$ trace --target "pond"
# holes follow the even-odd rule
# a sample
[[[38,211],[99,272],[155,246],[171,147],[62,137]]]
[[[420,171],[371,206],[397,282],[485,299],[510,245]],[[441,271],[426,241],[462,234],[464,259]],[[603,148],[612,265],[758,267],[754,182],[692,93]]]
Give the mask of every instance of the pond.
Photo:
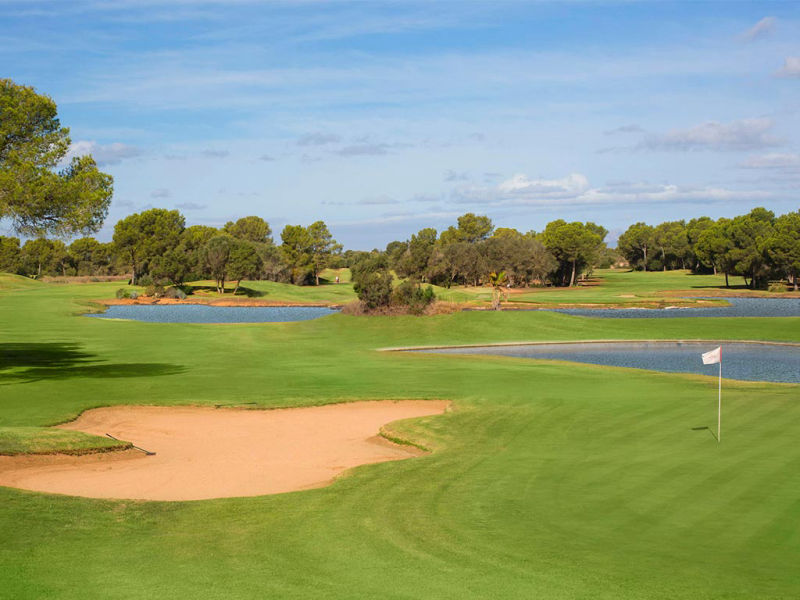
[[[579,308],[553,309],[543,309],[572,315],[602,318],[675,318],[698,317],[800,317],[800,298],[725,298],[732,306],[698,308],[690,307],[678,307],[659,309],[628,308],[624,309],[599,308],[595,309]]]
[[[714,376],[718,375],[719,365],[702,365],[701,353],[722,346],[722,373],[724,378],[743,380],[800,383],[800,345],[783,345],[760,343],[692,342],[615,342],[583,343],[563,343],[430,349],[423,352],[453,354],[494,355],[535,359],[553,359],[601,365],[626,367],[659,371],[703,374]]]
[[[105,312],[89,314],[85,316],[98,318],[134,320],[147,322],[170,323],[207,323],[211,324],[236,323],[293,322],[315,319],[332,314],[339,311],[326,307],[292,306],[259,306],[237,307],[182,304],[184,305],[110,305]]]

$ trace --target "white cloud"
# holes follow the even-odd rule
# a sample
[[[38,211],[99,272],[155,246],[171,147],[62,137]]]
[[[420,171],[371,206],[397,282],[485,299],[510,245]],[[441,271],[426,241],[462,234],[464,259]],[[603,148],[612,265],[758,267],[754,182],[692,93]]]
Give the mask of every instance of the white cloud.
[[[788,78],[800,78],[800,57],[787,57],[785,60],[784,65],[780,70],[775,73],[775,77]]]
[[[746,168],[765,169],[800,169],[800,154],[786,153],[770,153],[758,156],[751,156],[739,166]]]
[[[340,149],[336,153],[341,156],[375,156],[387,154],[390,147],[390,145],[381,143],[382,144],[359,144],[347,146]]]
[[[71,144],[68,152],[64,160],[68,161],[77,156],[91,155],[95,160],[99,166],[119,164],[124,159],[140,156],[143,152],[139,148],[121,143],[117,142],[106,145],[99,144],[95,141],[81,140]]]
[[[636,148],[650,150],[670,150],[685,151],[706,150],[729,151],[750,150],[780,145],[784,142],[772,134],[773,122],[770,118],[752,118],[723,123],[713,121],[704,123],[688,129],[671,131],[664,134],[655,134],[646,136]]]
[[[449,168],[444,174],[444,181],[448,182],[459,181],[465,181],[469,179],[469,175],[465,172],[457,172]]]
[[[385,205],[398,204],[397,200],[387,195],[381,195],[379,196],[368,197],[363,199],[358,202],[359,205]]]
[[[641,133],[644,131],[642,127],[636,124],[629,124],[627,125],[623,125],[609,130],[603,131],[604,135],[611,135],[623,133]]]
[[[297,146],[320,146],[341,142],[341,136],[334,134],[327,134],[319,132],[306,134],[297,140]]]
[[[770,198],[773,194],[760,190],[735,190],[717,186],[684,186],[672,184],[653,184],[646,182],[615,182],[602,187],[591,188],[585,175],[575,173],[559,179],[529,179],[526,175],[518,174],[496,186],[488,187],[465,187],[454,191],[451,200],[459,204],[480,204],[486,206],[531,206],[557,208],[565,206],[596,205],[618,206],[623,205],[665,204],[673,202],[691,202],[758,201]]]
[[[525,174],[518,174],[500,184],[497,188],[501,193],[528,198],[536,198],[545,197],[550,198],[573,197],[582,193],[588,189],[589,185],[588,179],[582,174],[574,173],[560,179],[529,179]]]
[[[189,211],[200,210],[207,208],[207,204],[202,204],[191,202],[182,203],[176,204],[176,208]]]
[[[743,42],[748,43],[767,36],[771,34],[774,29],[777,22],[776,17],[768,16],[763,18],[745,32],[739,36],[739,40]]]
[[[201,152],[202,156],[206,158],[226,158],[230,153],[226,150],[208,149]]]

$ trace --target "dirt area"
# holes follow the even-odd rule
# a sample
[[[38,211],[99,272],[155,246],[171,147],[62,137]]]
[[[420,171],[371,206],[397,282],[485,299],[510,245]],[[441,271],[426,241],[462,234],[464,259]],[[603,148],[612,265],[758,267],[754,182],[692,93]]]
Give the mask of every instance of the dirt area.
[[[447,409],[449,401],[409,401],[360,402],[293,409],[258,410],[200,407],[153,407],[125,406],[95,409],[85,412],[76,420],[58,427],[101,435],[110,434],[156,454],[150,456],[136,450],[81,456],[64,455],[0,457],[0,485],[39,491],[97,498],[157,500],[191,500],[271,494],[322,487],[346,470],[359,465],[408,458],[422,453],[417,448],[395,444],[378,435],[383,426],[395,420],[440,414]]]

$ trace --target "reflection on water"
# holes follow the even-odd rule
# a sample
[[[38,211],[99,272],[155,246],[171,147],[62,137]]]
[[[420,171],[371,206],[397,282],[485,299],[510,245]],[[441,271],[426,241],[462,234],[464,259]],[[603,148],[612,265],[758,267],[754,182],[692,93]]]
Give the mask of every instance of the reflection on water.
[[[251,323],[304,321],[332,314],[338,311],[325,307],[300,307],[296,306],[282,307],[233,307],[198,305],[120,305],[110,306],[106,312],[86,315],[90,317],[133,320],[149,322],[170,323]]]
[[[700,354],[722,345],[722,373],[725,378],[744,380],[800,383],[800,346],[788,346],[753,343],[682,342],[604,342],[592,343],[547,344],[433,349],[424,351],[437,353],[495,355],[536,359],[554,359],[593,364],[635,368],[669,372],[697,373],[717,376],[719,365],[702,365]]]

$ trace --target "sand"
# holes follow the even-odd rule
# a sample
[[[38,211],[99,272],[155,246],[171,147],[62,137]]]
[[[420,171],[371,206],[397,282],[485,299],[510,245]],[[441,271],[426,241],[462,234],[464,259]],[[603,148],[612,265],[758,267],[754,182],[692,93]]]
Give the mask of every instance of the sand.
[[[391,443],[377,434],[383,425],[401,419],[441,414],[450,403],[443,401],[374,401],[301,408],[268,410],[198,407],[156,407],[122,406],[96,409],[85,412],[76,420],[58,427],[100,435],[110,434],[157,454],[152,456],[133,450],[77,456],[58,455],[0,457],[0,485],[38,491],[96,498],[178,501],[271,494],[321,487],[330,483],[343,471],[359,465],[409,458],[422,452],[414,448]]]

